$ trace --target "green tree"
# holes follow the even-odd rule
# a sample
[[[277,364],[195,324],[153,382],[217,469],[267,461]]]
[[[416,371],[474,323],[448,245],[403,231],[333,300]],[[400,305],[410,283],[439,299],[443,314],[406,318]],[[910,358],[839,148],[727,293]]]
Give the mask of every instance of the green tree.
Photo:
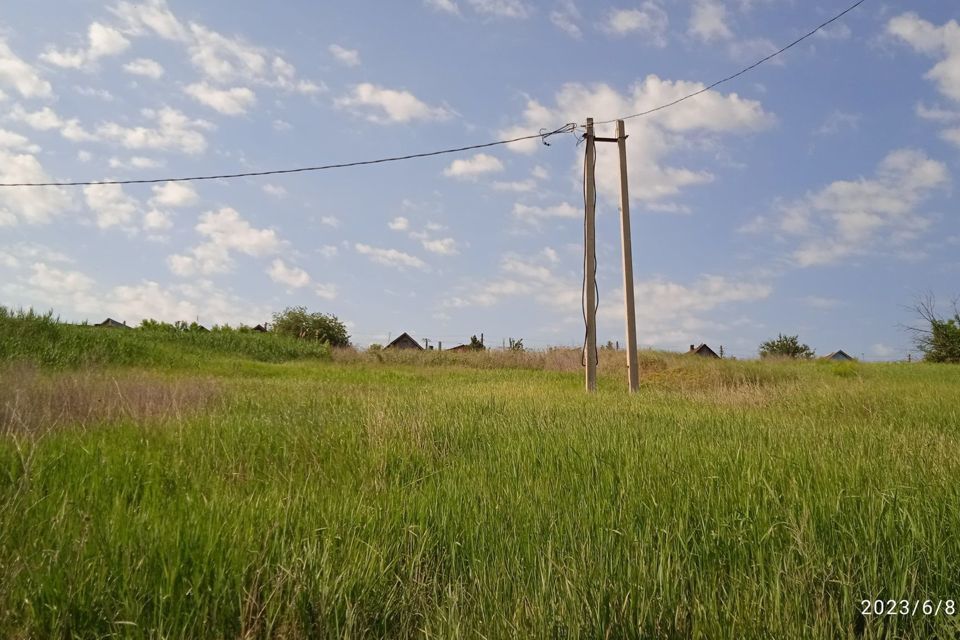
[[[522,338],[518,339],[509,338],[509,351],[522,352],[525,350]]]
[[[485,346],[480,339],[478,339],[476,335],[472,335],[470,339],[469,348],[475,350],[485,350]]]
[[[953,316],[941,317],[936,311],[936,302],[932,294],[928,294],[913,307],[924,325],[920,327],[908,327],[914,334],[914,344],[923,354],[927,362],[960,364],[960,310],[956,299],[953,303]]]
[[[759,354],[762,358],[775,357],[783,357],[799,359],[810,359],[815,356],[815,352],[808,345],[800,343],[797,335],[791,336],[786,336],[779,333],[776,339],[769,340],[761,344],[759,350]]]
[[[319,313],[309,313],[305,307],[289,307],[282,312],[275,313],[273,317],[273,331],[278,334],[288,336],[296,339],[311,340],[325,342],[334,347],[348,347],[350,343],[346,327],[335,315]]]

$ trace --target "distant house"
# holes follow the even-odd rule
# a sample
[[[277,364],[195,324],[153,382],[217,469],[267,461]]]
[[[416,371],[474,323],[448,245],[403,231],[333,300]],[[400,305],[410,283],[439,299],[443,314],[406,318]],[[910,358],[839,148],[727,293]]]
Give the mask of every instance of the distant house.
[[[838,361],[853,361],[857,360],[842,350],[838,350],[825,356],[821,359],[827,360]]]
[[[690,355],[696,355],[702,357],[720,359],[720,356],[716,353],[705,343],[698,346],[691,344],[688,353]]]
[[[101,323],[93,325],[96,327],[115,329],[129,329],[125,322],[119,322],[111,318],[107,318],[106,320]]]
[[[462,344],[446,350],[448,351],[455,352],[465,352],[474,350],[475,349],[468,344]]]
[[[264,333],[268,331],[267,327],[265,322],[265,324],[260,324],[256,325],[253,329],[254,332],[257,332]]]
[[[387,345],[384,349],[400,349],[419,350],[423,350],[423,347],[407,333],[405,332]]]

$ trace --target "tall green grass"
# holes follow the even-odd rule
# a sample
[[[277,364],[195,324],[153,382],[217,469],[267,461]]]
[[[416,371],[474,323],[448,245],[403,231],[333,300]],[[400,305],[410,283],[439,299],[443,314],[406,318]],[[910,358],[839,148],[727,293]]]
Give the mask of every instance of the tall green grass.
[[[25,361],[46,367],[73,368],[90,365],[101,365],[194,368],[201,367],[211,359],[240,359],[261,362],[282,362],[304,358],[329,359],[330,348],[322,343],[295,340],[274,334],[244,333],[235,331],[193,332],[148,331],[136,329],[108,329],[85,325],[73,325],[60,322],[50,314],[38,314],[31,311],[12,312],[0,306],[0,362]]]
[[[939,365],[850,365],[717,362],[668,357],[646,368],[640,394],[626,396],[622,371],[602,374],[597,396],[584,395],[581,375],[547,369],[472,367],[466,361],[435,366],[368,361],[265,364],[218,374],[218,402],[187,413],[105,414],[100,427],[60,428],[41,437],[12,433],[0,441],[0,637],[281,638],[948,638],[960,635],[960,616],[860,616],[861,599],[960,599],[960,369]]]

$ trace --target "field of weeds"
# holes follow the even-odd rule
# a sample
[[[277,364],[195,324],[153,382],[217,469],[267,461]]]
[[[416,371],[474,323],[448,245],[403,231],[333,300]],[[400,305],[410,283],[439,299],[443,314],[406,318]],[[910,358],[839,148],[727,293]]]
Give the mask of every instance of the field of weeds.
[[[707,361],[668,354],[643,353],[641,393],[627,396],[621,353],[603,353],[598,394],[584,395],[577,351],[524,354],[369,354],[336,351],[331,360],[295,358],[281,363],[218,358],[186,367],[5,365],[0,383],[0,637],[257,638],[945,638],[960,635],[958,615],[862,615],[862,600],[960,600],[960,369],[950,366]]]

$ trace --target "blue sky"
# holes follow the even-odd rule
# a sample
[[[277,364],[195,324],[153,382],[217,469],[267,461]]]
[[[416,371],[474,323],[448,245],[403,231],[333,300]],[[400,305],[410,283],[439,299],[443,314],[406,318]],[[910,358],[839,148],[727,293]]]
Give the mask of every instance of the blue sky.
[[[152,0],[35,2],[8,5],[0,17],[0,182],[150,178],[280,168],[367,159],[465,145],[638,112],[699,88],[771,52],[850,4],[788,0],[698,0],[609,2],[506,0],[420,0],[340,3]],[[960,159],[960,27],[947,0],[913,3],[872,0],[829,29],[748,75],[656,116],[628,121],[638,326],[640,345],[675,350],[703,341],[749,358],[761,341],[780,332],[797,334],[822,354],[841,348],[869,359],[903,359],[910,349],[905,306],[927,289],[945,301],[960,293],[960,225],[952,196]],[[66,320],[117,318],[135,324],[144,317],[255,324],[290,304],[338,314],[361,346],[405,332],[453,346],[482,331],[492,345],[514,336],[535,347],[578,344],[582,338],[582,148],[569,134],[550,141],[374,167],[231,181],[143,186],[0,190],[0,304],[55,310]],[[615,147],[601,144],[598,172],[599,339],[623,340]]]

